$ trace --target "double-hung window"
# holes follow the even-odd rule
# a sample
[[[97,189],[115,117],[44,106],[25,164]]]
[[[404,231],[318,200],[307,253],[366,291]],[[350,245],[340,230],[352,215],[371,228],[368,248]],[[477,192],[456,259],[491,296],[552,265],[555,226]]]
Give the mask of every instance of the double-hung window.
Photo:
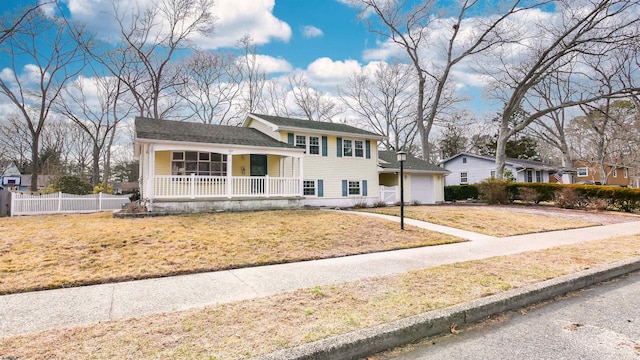
[[[352,157],[353,155],[353,147],[352,149],[353,144],[352,140],[345,139],[344,141],[343,139],[343,156],[346,157]]]
[[[315,196],[317,195],[316,190],[316,181],[314,180],[304,180],[303,183],[303,195],[306,196]]]
[[[355,140],[354,142],[355,146],[355,154],[354,152],[355,157],[360,157],[360,158],[364,157],[364,154],[363,141],[359,140]]]
[[[460,184],[468,184],[468,173],[466,172],[461,172],[460,175]]]
[[[587,177],[588,175],[588,168],[586,167],[582,167],[577,169],[577,176],[580,177]]]
[[[364,158],[365,154],[364,147],[364,140],[358,140],[344,139],[342,143],[343,149],[343,157],[357,157]]]
[[[295,140],[295,146],[306,150],[307,146],[306,145],[306,136],[296,135]]]
[[[360,195],[361,193],[360,181],[348,181],[348,195]]]
[[[320,153],[320,141],[319,137],[314,136],[310,136],[309,139],[309,144],[308,153],[314,155],[319,155]]]

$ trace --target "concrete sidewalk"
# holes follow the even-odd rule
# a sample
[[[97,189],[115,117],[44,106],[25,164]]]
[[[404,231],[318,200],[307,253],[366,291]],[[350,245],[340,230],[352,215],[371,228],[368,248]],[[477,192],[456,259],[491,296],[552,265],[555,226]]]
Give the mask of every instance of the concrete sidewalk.
[[[455,235],[471,240],[467,242],[338,258],[172,277],[0,296],[0,334],[7,336],[55,328],[89,324],[116,319],[135,317],[153,313],[174,311],[267,296],[287,291],[372,277],[395,274],[445,264],[518,253],[585,241],[640,233],[640,221],[554,232],[497,238],[407,219],[407,224]],[[399,220],[389,216],[394,222]]]

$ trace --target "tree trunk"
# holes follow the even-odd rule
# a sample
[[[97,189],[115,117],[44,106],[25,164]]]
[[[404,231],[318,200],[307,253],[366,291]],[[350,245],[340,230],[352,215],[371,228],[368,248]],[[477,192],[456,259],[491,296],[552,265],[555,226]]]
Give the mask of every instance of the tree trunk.
[[[91,183],[93,187],[97,186],[99,182],[100,172],[99,166],[100,156],[100,149],[97,144],[98,143],[94,143],[93,147],[92,156],[92,170]]]
[[[32,134],[32,139],[31,150],[32,154],[31,159],[32,162],[31,167],[31,192],[38,192],[38,175],[40,171],[39,143],[39,133],[34,133],[36,134]]]

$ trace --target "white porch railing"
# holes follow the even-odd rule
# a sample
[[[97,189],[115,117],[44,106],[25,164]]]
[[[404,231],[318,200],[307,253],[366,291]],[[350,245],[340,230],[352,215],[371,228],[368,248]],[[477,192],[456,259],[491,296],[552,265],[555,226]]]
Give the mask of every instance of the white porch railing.
[[[93,194],[87,195],[77,195],[61,193],[56,193],[41,195],[22,194],[15,192],[11,194],[11,216],[20,215],[54,214],[57,213],[80,213],[106,211],[121,209],[123,205],[130,202],[128,195]]]
[[[201,198],[224,198],[301,196],[300,179],[296,178],[272,177],[267,176],[261,177],[231,177],[231,183],[229,186],[227,177],[213,176],[206,176],[187,175],[183,176],[154,176],[154,198],[163,198],[167,199],[176,198],[188,198],[192,199]]]

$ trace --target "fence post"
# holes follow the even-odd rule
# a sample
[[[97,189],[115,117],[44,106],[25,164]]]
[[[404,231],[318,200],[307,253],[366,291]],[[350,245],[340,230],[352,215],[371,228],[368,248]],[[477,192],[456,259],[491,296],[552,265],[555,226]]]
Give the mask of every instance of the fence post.
[[[9,192],[10,203],[9,212],[11,217],[15,216],[14,215],[15,203],[15,197],[13,192]]]
[[[58,206],[58,212],[61,212],[62,198],[62,194],[61,190],[58,194],[59,197],[57,198],[59,199]]]
[[[102,198],[103,193],[101,192],[98,193],[99,203],[99,211],[102,211],[102,206],[103,196]]]
[[[190,184],[189,188],[190,194],[190,198],[193,199],[195,198],[195,175],[196,174],[192,173],[190,175]]]

